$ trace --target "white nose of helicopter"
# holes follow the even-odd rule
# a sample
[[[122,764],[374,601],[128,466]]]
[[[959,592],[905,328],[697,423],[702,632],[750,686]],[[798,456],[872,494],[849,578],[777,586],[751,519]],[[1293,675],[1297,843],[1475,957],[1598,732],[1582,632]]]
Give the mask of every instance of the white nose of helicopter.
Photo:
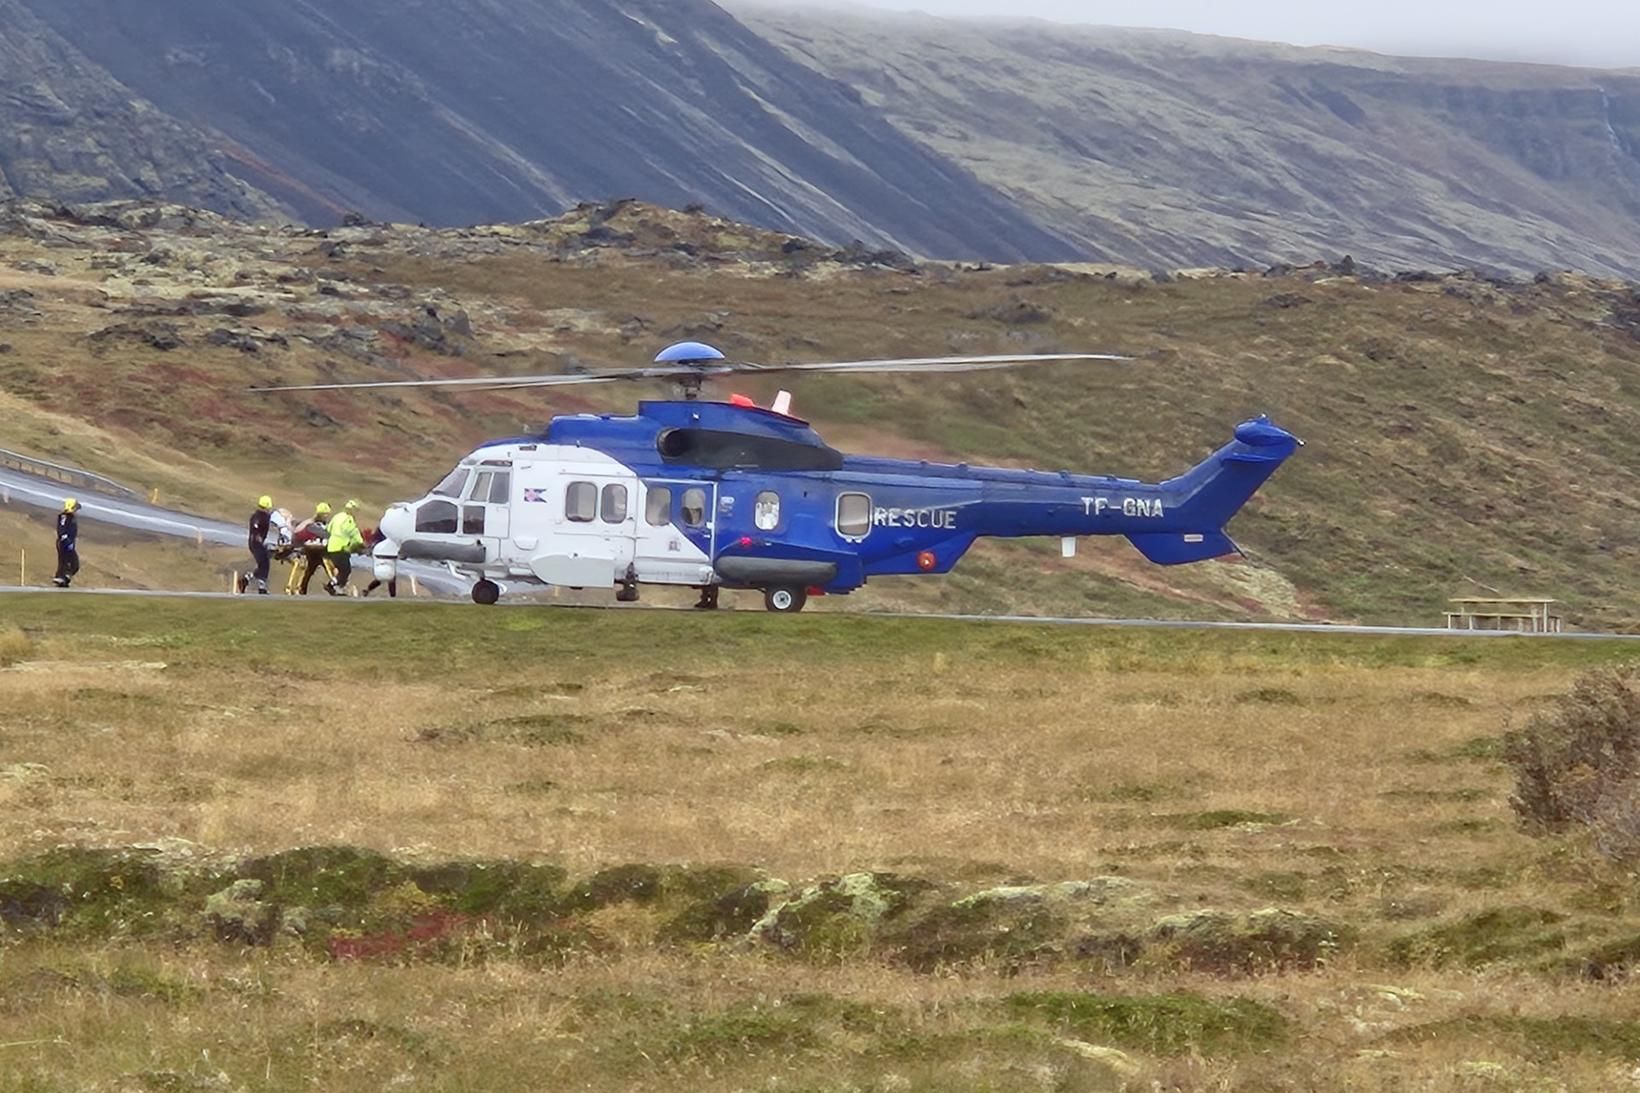
[[[379,522],[380,531],[387,538],[397,542],[402,542],[414,531],[414,518],[411,506],[404,503],[397,503],[390,506],[384,513]]]

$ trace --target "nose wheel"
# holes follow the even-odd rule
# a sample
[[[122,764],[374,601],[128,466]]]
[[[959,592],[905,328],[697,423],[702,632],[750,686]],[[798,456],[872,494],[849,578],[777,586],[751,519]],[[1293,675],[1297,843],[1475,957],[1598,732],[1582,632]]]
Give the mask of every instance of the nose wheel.
[[[494,582],[487,579],[481,579],[472,587],[471,594],[474,602],[483,605],[493,605],[499,600],[501,592],[500,586]]]
[[[807,600],[807,591],[801,587],[783,586],[775,586],[765,590],[765,606],[768,611],[776,613],[797,613],[803,609]]]

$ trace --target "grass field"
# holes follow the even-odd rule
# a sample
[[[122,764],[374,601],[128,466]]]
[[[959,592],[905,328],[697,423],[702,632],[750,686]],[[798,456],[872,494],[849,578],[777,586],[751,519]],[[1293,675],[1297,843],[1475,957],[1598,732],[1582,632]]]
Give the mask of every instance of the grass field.
[[[350,604],[9,597],[0,609],[0,1089],[1312,1090],[1622,1089],[1640,1086],[1640,1026],[1623,976],[1640,955],[1640,886],[1567,841],[1530,839],[1513,825],[1496,741],[1586,669],[1624,655],[1608,644],[1049,629],[836,617]]]

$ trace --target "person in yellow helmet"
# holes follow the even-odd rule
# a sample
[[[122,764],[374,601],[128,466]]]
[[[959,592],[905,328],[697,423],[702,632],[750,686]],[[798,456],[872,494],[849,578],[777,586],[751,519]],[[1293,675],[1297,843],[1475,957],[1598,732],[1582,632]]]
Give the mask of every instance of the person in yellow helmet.
[[[345,505],[343,511],[330,519],[327,560],[336,575],[326,585],[326,591],[333,596],[343,594],[352,571],[351,554],[363,549],[365,544],[354,515],[361,507],[361,501],[352,498]]]
[[[309,582],[318,571],[325,567],[329,535],[328,525],[332,517],[332,507],[326,502],[320,502],[315,509],[314,515],[297,526],[293,534],[293,543],[300,548],[302,564],[299,591],[300,595],[307,595]]]
[[[248,521],[248,548],[254,561],[254,570],[238,575],[237,591],[242,594],[246,592],[251,581],[255,580],[259,594],[268,595],[267,580],[269,573],[271,557],[268,543],[270,536],[273,503],[270,496],[262,495]]]
[[[59,588],[67,588],[81,567],[77,549],[77,513],[81,506],[75,498],[66,498],[56,520],[56,546],[58,558],[58,567],[52,582]]]

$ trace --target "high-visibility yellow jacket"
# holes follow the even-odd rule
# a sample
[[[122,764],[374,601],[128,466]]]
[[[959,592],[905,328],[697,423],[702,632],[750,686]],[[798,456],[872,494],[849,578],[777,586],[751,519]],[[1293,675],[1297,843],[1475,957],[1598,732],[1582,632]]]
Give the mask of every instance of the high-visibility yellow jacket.
[[[332,516],[329,526],[328,553],[350,553],[363,547],[363,537],[352,514],[344,512]]]

